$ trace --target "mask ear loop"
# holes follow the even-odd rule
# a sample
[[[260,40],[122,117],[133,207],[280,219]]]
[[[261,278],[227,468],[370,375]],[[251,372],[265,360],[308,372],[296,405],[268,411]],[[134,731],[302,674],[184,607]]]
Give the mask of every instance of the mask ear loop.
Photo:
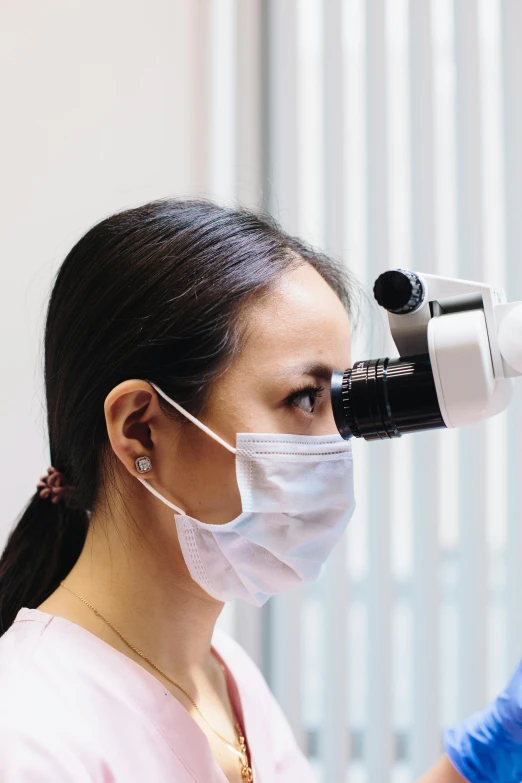
[[[169,397],[157,386],[153,382],[149,381],[149,382],[158,393],[167,401],[178,410],[187,418],[199,428],[232,453],[236,454],[236,448],[231,446],[219,436],[216,434],[176,402]]]
[[[140,476],[136,476],[137,479],[153,494],[172,509],[182,515],[185,515],[185,512],[167,499],[162,495],[144,479]]]
[[[149,381],[155,390],[167,401],[193,423],[232,453],[236,454],[236,449],[230,445],[193,416],[180,405],[169,397],[157,386],[153,382]],[[155,489],[142,477],[136,476],[137,479],[153,494],[173,510],[182,515],[186,515],[184,511],[168,500]]]

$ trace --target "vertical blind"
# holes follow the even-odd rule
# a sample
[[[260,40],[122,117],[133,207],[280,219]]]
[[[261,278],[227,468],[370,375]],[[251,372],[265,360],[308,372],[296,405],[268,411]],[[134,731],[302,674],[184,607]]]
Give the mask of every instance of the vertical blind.
[[[399,266],[431,273],[487,281],[506,290],[509,300],[522,299],[522,39],[522,3],[513,0],[200,0],[202,51],[201,89],[207,100],[204,155],[208,159],[209,194],[225,202],[265,208],[288,230],[342,259],[369,289],[380,272]],[[344,538],[327,563],[319,582],[274,598],[261,610],[241,604],[227,606],[219,622],[233,633],[263,669],[320,781],[413,782],[441,753],[443,728],[483,705],[500,688],[522,655],[522,523],[520,510],[522,394],[519,388],[508,413],[467,429],[407,436],[392,442],[354,443],[357,511]],[[384,355],[393,349],[377,309],[365,308],[354,344],[353,360]]]

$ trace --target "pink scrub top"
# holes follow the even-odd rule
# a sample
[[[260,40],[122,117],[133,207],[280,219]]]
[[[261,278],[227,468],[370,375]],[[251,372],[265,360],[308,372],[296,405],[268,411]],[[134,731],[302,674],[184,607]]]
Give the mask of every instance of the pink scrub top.
[[[21,608],[12,625],[0,639],[0,782],[5,783],[114,783],[227,783],[226,777],[213,757],[206,735],[185,709],[155,677],[134,661],[76,623],[35,609]],[[242,648],[230,636],[215,628],[211,646],[225,665],[231,697],[242,720],[252,759],[254,783],[313,783],[315,779],[310,766],[297,744],[287,721],[258,668]]]

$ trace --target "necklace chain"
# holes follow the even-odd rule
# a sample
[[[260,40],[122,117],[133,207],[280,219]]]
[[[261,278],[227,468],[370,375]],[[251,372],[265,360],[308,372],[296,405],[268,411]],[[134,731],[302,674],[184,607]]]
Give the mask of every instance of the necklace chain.
[[[240,725],[235,715],[235,729],[237,734],[238,750],[210,724],[201,711],[196,702],[184,688],[156,665],[148,657],[129,642],[114,626],[114,625],[83,597],[63,582],[59,585],[74,595],[86,605],[115,632],[124,643],[166,679],[183,693],[193,706],[203,720],[213,732],[232,752],[238,756],[240,762],[242,779],[243,783],[253,783],[253,775],[252,770],[248,762],[248,756],[245,738],[242,734]],[[220,663],[221,668],[225,672],[224,666]]]

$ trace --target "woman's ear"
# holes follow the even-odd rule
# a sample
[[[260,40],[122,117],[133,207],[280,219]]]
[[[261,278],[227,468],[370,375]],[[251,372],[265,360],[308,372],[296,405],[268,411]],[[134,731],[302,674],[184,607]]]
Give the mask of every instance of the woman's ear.
[[[124,381],[112,389],[105,399],[104,408],[109,441],[115,454],[133,476],[142,475],[136,466],[136,459],[148,456],[153,468],[147,472],[147,478],[154,478],[154,450],[157,433],[163,414],[160,408],[157,395],[151,385],[143,380],[134,379]]]

